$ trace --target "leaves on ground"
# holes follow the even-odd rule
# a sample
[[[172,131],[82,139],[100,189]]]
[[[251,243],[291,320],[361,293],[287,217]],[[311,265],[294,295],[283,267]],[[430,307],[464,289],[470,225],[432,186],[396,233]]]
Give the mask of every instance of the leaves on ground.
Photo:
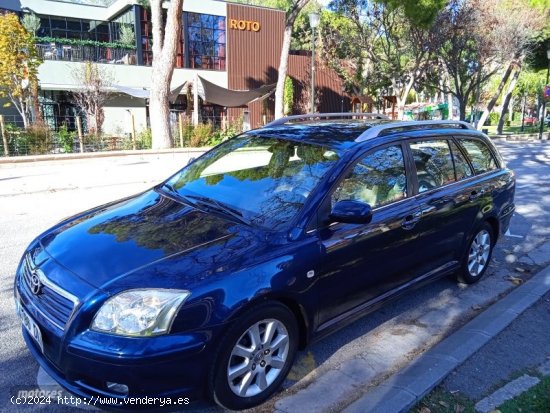
[[[505,280],[510,281],[515,285],[519,285],[523,283],[524,282],[523,279],[513,276],[512,277],[511,275],[504,278]]]

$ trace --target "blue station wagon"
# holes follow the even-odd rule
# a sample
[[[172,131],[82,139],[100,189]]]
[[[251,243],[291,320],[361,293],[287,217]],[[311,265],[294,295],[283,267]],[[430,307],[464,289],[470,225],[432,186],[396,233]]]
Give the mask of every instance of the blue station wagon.
[[[460,121],[396,122],[375,114],[318,114],[283,118],[257,130],[248,131],[213,148],[162,183],[144,192],[67,218],[35,239],[24,253],[15,278],[14,294],[26,344],[41,366],[67,390],[81,397],[106,396],[122,401],[127,397],[208,398],[229,409],[245,409],[262,403],[278,389],[291,367],[297,350],[377,308],[405,292],[446,275],[455,274],[460,282],[475,283],[485,274],[497,238],[507,230],[514,211],[515,178],[486,136]]]

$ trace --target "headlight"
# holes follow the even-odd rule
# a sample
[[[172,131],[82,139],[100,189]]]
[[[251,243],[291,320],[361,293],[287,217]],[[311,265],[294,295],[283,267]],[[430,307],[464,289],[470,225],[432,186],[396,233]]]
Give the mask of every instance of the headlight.
[[[150,336],[164,334],[168,332],[180,306],[191,293],[185,290],[147,289],[136,289],[126,291],[108,299],[94,317],[91,328],[98,331],[127,336]]]

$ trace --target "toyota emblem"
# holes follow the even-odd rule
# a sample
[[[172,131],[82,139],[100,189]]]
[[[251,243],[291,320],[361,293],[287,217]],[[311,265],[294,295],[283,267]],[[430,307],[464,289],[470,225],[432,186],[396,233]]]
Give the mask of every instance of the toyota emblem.
[[[38,275],[36,272],[33,272],[31,278],[30,283],[30,287],[31,291],[34,295],[38,295],[41,292],[42,284]]]

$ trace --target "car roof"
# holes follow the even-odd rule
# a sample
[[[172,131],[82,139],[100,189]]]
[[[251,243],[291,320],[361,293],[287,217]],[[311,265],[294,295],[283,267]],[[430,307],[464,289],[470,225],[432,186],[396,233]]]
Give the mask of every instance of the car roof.
[[[248,135],[299,141],[312,144],[321,145],[337,149],[344,150],[348,149],[353,146],[357,145],[356,139],[368,129],[379,124],[391,122],[387,120],[374,120],[370,121],[356,120],[341,120],[331,121],[323,120],[321,121],[312,121],[284,124],[272,126],[267,126],[247,132]]]
[[[393,135],[397,133],[414,132],[425,130],[464,130],[473,131],[473,126],[464,122],[451,120],[419,121],[395,121],[378,114],[363,114],[346,113],[342,114],[316,114],[292,116],[279,119],[261,128],[246,132],[249,135],[289,140],[319,145],[323,145],[340,151],[344,151],[376,137]]]

